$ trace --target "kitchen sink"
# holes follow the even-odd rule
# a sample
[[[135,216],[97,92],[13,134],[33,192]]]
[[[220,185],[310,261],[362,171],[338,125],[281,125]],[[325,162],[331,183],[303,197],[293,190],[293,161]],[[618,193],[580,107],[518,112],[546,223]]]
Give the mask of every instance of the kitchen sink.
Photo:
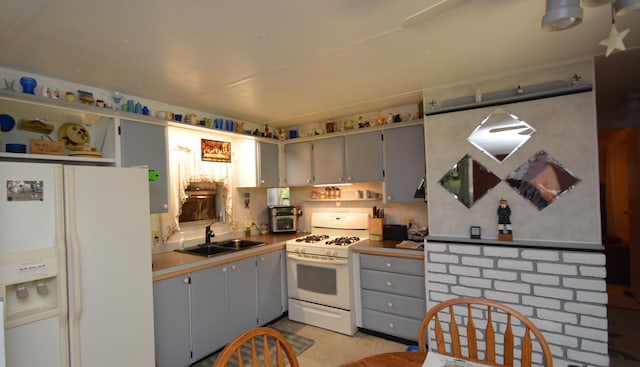
[[[262,242],[243,240],[230,240],[226,241],[220,241],[212,242],[209,244],[201,244],[181,249],[176,249],[175,251],[194,255],[210,257],[229,253],[263,244]]]
[[[222,241],[217,243],[216,246],[227,248],[237,249],[241,249],[248,248],[263,244],[264,242],[251,241],[247,240],[232,240],[228,241]]]

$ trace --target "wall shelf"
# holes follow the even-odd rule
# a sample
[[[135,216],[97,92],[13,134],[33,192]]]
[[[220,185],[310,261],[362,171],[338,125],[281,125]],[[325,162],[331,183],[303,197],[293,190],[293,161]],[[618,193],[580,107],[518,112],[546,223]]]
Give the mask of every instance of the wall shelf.
[[[475,96],[467,96],[443,101],[440,106],[425,112],[425,116],[461,111],[493,106],[559,96],[587,92],[591,91],[593,87],[592,84],[584,83],[579,83],[575,85],[562,81],[553,81],[550,82],[527,86],[522,86],[522,93],[518,94],[516,89],[512,89],[482,94],[482,101],[476,102]]]

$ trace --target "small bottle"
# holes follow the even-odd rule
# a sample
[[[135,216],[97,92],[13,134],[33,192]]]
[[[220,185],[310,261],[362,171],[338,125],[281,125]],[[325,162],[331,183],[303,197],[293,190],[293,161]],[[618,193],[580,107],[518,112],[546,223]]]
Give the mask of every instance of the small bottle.
[[[183,249],[186,247],[185,244],[184,233],[182,232],[180,232],[179,243],[180,248]]]

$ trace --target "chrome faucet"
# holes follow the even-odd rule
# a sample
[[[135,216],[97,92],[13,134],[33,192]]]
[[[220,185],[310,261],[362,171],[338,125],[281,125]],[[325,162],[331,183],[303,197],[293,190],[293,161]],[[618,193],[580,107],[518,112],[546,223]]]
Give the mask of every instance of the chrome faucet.
[[[215,237],[215,233],[211,230],[211,224],[210,224],[205,227],[205,243],[206,245],[210,245],[211,243],[211,238],[214,237]]]

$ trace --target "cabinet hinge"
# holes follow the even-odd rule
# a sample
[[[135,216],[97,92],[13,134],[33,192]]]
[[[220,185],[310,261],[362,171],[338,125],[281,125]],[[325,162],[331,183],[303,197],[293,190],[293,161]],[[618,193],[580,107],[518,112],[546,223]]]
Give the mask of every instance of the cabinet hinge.
[[[121,135],[121,126],[118,126],[118,135]]]
[[[384,133],[381,133],[380,137],[381,135],[381,141],[384,141]]]
[[[382,173],[382,177],[385,178],[386,176],[385,170],[383,169]]]

